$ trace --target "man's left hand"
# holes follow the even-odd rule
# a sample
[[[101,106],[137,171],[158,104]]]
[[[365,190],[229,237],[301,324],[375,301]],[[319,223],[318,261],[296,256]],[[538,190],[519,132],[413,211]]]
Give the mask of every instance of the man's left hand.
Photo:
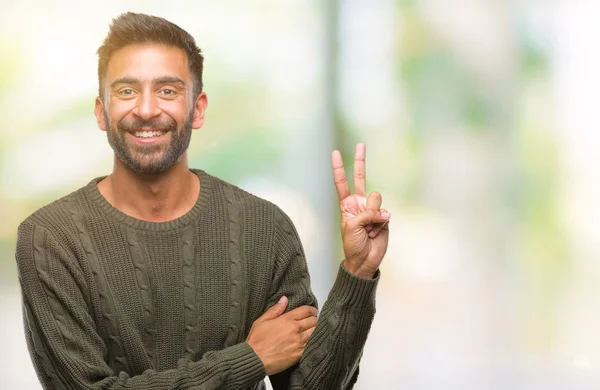
[[[381,208],[382,198],[378,192],[372,192],[366,198],[366,176],[365,167],[366,147],[363,143],[356,146],[354,165],[354,195],[350,191],[349,184],[346,178],[343,162],[340,152],[336,150],[332,153],[332,160],[334,179],[340,202],[342,239],[345,256],[344,267],[350,272],[357,276],[365,278],[372,278],[380,265],[388,245],[390,215],[386,210]]]

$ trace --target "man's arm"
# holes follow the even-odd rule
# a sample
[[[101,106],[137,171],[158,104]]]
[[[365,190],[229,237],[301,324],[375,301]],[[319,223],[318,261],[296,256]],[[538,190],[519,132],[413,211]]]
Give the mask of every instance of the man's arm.
[[[350,190],[340,152],[335,150],[332,155],[333,176],[340,203],[342,240],[345,257],[315,329],[307,345],[297,368],[276,378],[278,388],[283,388],[288,373],[290,388],[331,389],[352,388],[358,374],[358,366],[375,311],[375,292],[379,277],[379,266],[388,247],[390,213],[381,208],[382,198],[379,193],[374,192],[366,196],[366,145],[357,144],[354,161],[354,195]],[[282,285],[295,286],[299,294],[305,293],[308,300],[313,298],[308,285],[308,272],[289,272],[289,270],[306,269],[306,263],[300,241],[288,217],[278,219],[281,229],[287,232],[287,238],[274,242],[283,248],[277,263],[285,265],[287,283]]]
[[[379,277],[377,273],[373,279],[358,278],[350,273],[341,265],[336,280],[324,305],[313,333],[306,345],[299,364],[270,377],[271,384],[275,390],[290,389],[350,389],[358,376],[358,366],[375,311],[375,292]],[[270,301],[269,306],[282,295],[291,296],[290,307],[305,304],[316,305],[316,301],[311,291],[304,251],[296,230],[288,217],[279,208],[276,217],[275,243],[276,247],[275,291]]]
[[[159,372],[148,370],[137,376],[130,376],[123,372],[115,372],[106,362],[107,348],[98,334],[84,294],[86,284],[73,259],[58,241],[43,227],[24,223],[19,228],[16,253],[16,258],[22,292],[25,330],[31,357],[42,385],[47,389],[182,389],[203,386],[210,388],[243,389],[251,387],[264,378],[265,372],[263,364],[251,347],[246,343],[240,343],[219,351],[208,352],[200,360],[180,359],[177,368]]]

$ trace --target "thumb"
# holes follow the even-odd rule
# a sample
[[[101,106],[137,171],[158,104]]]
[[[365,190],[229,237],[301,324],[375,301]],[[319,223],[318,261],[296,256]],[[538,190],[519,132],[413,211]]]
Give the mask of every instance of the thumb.
[[[367,209],[348,221],[349,226],[353,229],[362,228],[370,224],[379,224],[383,223],[388,222],[391,216],[388,211],[383,211]]]
[[[277,303],[268,309],[259,319],[261,321],[269,320],[274,319],[283,314],[288,304],[288,300],[286,296],[282,296]]]

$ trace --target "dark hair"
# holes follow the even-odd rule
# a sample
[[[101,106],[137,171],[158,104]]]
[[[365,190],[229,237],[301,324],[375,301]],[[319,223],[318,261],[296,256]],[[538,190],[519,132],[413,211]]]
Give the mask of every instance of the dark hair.
[[[126,12],[113,19],[107,36],[98,50],[98,68],[99,96],[103,98],[104,85],[109,59],[114,52],[128,45],[150,43],[159,43],[171,47],[181,48],[187,55],[190,70],[194,82],[193,93],[196,98],[202,91],[203,56],[201,51],[197,46],[193,37],[183,29],[171,22],[163,18],[139,13]]]

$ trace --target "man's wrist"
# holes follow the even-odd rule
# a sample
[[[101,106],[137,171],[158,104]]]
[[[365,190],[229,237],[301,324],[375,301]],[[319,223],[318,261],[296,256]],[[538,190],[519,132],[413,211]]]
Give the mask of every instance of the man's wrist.
[[[358,266],[353,262],[345,258],[343,262],[343,267],[349,272],[355,276],[366,279],[373,279],[374,276],[377,270],[371,270],[363,266]]]

